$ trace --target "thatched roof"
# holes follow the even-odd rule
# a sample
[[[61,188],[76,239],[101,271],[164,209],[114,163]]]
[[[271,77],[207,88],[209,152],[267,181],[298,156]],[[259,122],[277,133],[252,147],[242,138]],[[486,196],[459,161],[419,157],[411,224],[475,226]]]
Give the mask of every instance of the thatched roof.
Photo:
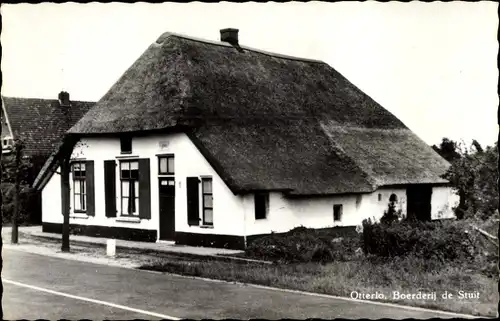
[[[70,129],[69,133],[77,136],[137,132],[177,128],[187,133],[233,191],[238,192],[253,190],[285,190],[293,194],[329,194],[373,191],[377,186],[389,184],[444,183],[440,176],[448,168],[448,163],[421,141],[398,119],[365,94],[329,65],[323,62],[272,54],[242,46],[238,49],[227,43],[210,42],[179,35],[166,33],[148,48],[87,114]]]

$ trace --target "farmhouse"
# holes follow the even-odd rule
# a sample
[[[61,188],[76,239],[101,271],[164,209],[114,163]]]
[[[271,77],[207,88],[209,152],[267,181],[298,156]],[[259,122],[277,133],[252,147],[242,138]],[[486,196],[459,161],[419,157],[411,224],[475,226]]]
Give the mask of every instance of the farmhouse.
[[[446,180],[440,177],[450,165],[407,128],[403,123],[324,62],[269,53],[239,45],[237,29],[223,29],[220,43],[169,33],[164,34],[145,51],[98,102],[67,133],[65,144],[49,159],[34,185],[43,190],[43,231],[60,233],[63,220],[61,205],[61,177],[58,169],[63,149],[71,153],[70,194],[70,226],[72,233],[149,241],[172,241],[182,244],[237,248],[244,248],[250,238],[274,232],[284,232],[301,225],[316,228],[357,226],[366,218],[380,218],[391,200],[405,214],[427,220],[453,216],[452,208],[457,200]]]
[[[4,166],[14,164],[13,145],[15,140],[19,140],[23,143],[22,156],[29,159],[32,166],[26,174],[27,184],[32,184],[37,174],[52,152],[58,145],[63,138],[66,131],[70,128],[93,106],[95,102],[75,101],[70,101],[70,95],[66,92],[60,92],[57,99],[48,99],[13,97],[2,97],[2,107],[1,112],[2,124],[1,141]],[[27,205],[29,209],[30,222],[41,223],[41,217],[39,193],[36,193]]]

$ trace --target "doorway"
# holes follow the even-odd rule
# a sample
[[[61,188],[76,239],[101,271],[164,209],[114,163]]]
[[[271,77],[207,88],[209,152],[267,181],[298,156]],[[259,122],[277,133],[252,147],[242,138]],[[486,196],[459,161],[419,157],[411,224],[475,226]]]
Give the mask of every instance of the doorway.
[[[159,228],[160,228],[159,235],[159,240],[167,240],[172,241],[175,237],[175,180],[172,176],[167,178],[159,178],[159,217],[160,221]]]
[[[416,219],[422,221],[431,221],[431,208],[432,186],[428,185],[412,185],[407,188],[407,215],[409,219]]]

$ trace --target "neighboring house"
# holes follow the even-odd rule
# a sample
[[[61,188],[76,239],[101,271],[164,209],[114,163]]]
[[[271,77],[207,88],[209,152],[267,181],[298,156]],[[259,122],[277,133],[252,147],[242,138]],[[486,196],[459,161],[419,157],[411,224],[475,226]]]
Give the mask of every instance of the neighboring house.
[[[68,92],[61,92],[56,100],[31,98],[22,98],[6,97],[2,96],[2,131],[1,135],[2,147],[2,153],[5,154],[4,164],[6,159],[13,158],[12,150],[15,138],[21,140],[24,145],[23,152],[23,157],[29,157],[33,165],[31,176],[31,182],[32,184],[42,166],[47,160],[49,156],[62,140],[66,131],[78,121],[96,102],[71,101]],[[38,212],[32,220],[41,222],[41,211]]]
[[[244,248],[250,238],[273,232],[284,232],[301,225],[314,228],[360,225],[364,218],[381,218],[391,198],[404,213],[426,220],[453,216],[452,207],[458,201],[447,181],[440,177],[450,165],[395,117],[324,62],[270,53],[238,45],[237,29],[221,30],[221,43],[168,33],[163,34],[121,77],[92,109],[68,131],[67,139],[77,141],[72,154],[70,227],[73,233],[107,237],[152,241],[168,240],[183,244],[238,248]],[[43,191],[43,231],[60,233],[62,228],[61,187],[57,156],[46,163],[35,185]]]

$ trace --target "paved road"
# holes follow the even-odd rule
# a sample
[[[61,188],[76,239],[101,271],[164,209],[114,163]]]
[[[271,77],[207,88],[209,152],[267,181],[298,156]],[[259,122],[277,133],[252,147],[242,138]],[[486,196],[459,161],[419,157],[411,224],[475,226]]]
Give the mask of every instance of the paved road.
[[[296,319],[315,318],[331,319],[336,317],[353,318],[420,318],[443,317],[443,315],[427,311],[416,311],[397,307],[383,306],[273,290],[220,282],[213,282],[165,274],[159,274],[136,270],[120,268],[49,257],[3,248],[4,267],[2,275],[4,282],[4,293],[3,306],[5,319],[117,319],[147,319],[190,318],[194,319],[209,318],[217,319],[224,318],[246,319],[255,318],[273,319],[290,318]]]

